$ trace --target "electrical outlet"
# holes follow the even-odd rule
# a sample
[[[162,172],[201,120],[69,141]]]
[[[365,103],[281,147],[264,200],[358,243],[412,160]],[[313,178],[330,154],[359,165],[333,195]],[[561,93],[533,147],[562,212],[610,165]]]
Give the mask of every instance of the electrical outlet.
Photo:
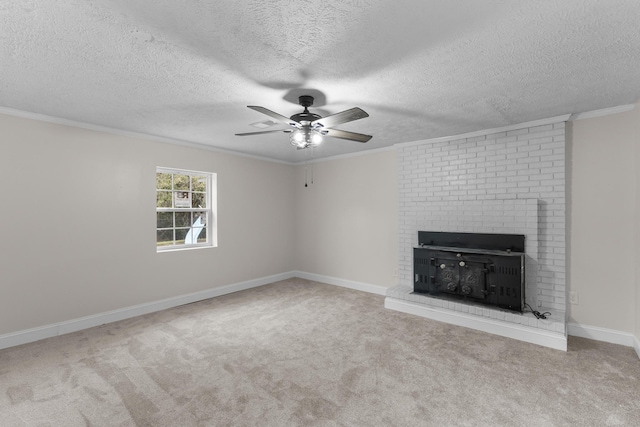
[[[569,300],[570,304],[577,305],[579,304],[579,296],[577,291],[570,291],[569,294]]]

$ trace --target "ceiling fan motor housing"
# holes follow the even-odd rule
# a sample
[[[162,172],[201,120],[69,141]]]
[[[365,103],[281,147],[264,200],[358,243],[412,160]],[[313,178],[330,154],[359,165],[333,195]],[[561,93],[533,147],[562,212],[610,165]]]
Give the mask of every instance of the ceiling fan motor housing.
[[[313,105],[314,99],[314,97],[309,95],[302,95],[300,96],[299,97],[299,104],[305,108],[305,109]]]
[[[299,104],[304,107],[304,111],[302,113],[298,113],[291,116],[290,119],[304,125],[308,124],[323,117],[320,116],[320,115],[308,112],[308,107],[312,106],[314,101],[313,97],[309,95],[303,95],[299,97]]]
[[[290,117],[290,119],[299,123],[303,125],[307,125],[312,122],[321,118],[323,118],[317,114],[311,113],[306,110],[306,108],[304,112],[295,114]]]

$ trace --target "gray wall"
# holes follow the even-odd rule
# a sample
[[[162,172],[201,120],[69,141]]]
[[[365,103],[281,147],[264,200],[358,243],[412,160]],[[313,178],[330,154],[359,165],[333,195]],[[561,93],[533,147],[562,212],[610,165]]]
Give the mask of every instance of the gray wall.
[[[640,332],[640,284],[640,226],[640,140],[639,135],[640,107],[632,111],[570,122],[567,131],[567,223],[568,233],[567,244],[568,290],[579,292],[579,305],[568,305],[568,322],[634,334],[638,339]],[[298,210],[311,218],[299,214],[296,239],[297,269],[328,275],[343,275],[347,278],[390,286],[398,284],[398,279],[387,274],[389,261],[384,259],[398,249],[381,256],[379,245],[358,246],[358,263],[350,264],[346,260],[353,259],[354,247],[332,244],[326,236],[335,235],[338,229],[356,238],[362,220],[354,214],[339,216],[340,204],[344,203],[349,212],[371,212],[369,197],[375,197],[377,207],[397,202],[395,160],[395,153],[384,153],[374,157],[364,156],[324,161],[316,164],[316,178],[319,171],[337,175],[324,180],[316,179],[316,192],[322,192],[322,197],[296,189]],[[622,260],[615,269],[601,259],[597,246],[609,251],[619,251]],[[393,220],[394,214],[375,211],[376,222],[381,225]],[[380,184],[374,192],[366,186],[363,176],[373,176]],[[380,270],[378,278],[370,278],[366,269],[377,263],[374,270]],[[298,167],[297,181],[304,182],[303,167]],[[367,192],[357,192],[355,183],[349,180],[356,180]],[[345,194],[345,198],[335,198],[333,194]],[[397,233],[397,227],[391,226],[390,231]],[[310,239],[306,236],[317,237],[322,241]],[[366,258],[375,261],[367,264]]]
[[[575,121],[571,125],[571,180],[570,196],[571,200],[570,233],[570,279],[569,290],[578,292],[579,304],[569,306],[569,317],[571,322],[631,333],[640,331],[636,326],[636,313],[640,308],[636,294],[638,290],[638,272],[635,267],[640,248],[636,231],[640,220],[638,212],[638,191],[637,172],[640,168],[636,152],[640,143],[637,131],[640,110],[637,106],[633,111]],[[615,263],[607,262],[603,254],[616,254]]]
[[[0,335],[209,289],[294,270],[294,168],[288,165],[116,135],[10,116],[0,115],[0,180],[3,184],[0,218],[3,225],[0,262]],[[162,166],[216,172],[218,187],[218,248],[155,253],[155,166]]]
[[[394,149],[308,164],[307,169],[308,175],[313,170],[314,183],[304,188],[305,166],[297,166],[295,183],[296,195],[296,268],[301,271],[358,282],[389,287],[396,284],[397,262],[397,218],[396,161]]]
[[[394,275],[398,257],[396,152],[382,151],[314,163],[314,184],[304,189],[304,166],[292,166],[0,115],[0,177],[5,185],[0,218],[4,227],[0,263],[0,334],[17,331],[105,311],[294,270],[385,286],[397,285]],[[640,335],[640,271],[640,175],[639,131],[640,109],[634,111],[576,121],[568,128],[568,202],[569,290],[579,291],[580,304],[569,306],[570,322]],[[156,165],[218,172],[219,248],[156,254],[154,243],[154,174]],[[601,260],[594,244],[623,252],[621,265],[614,270]],[[608,292],[604,297],[600,292],[604,285]]]

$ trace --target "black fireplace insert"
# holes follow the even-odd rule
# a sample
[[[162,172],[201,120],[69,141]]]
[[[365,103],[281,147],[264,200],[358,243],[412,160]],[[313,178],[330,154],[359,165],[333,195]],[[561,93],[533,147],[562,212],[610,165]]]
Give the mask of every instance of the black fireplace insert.
[[[524,235],[476,233],[459,233],[418,231],[418,246],[414,246],[414,292],[449,297],[460,300],[495,306],[513,311],[522,312],[524,308]]]

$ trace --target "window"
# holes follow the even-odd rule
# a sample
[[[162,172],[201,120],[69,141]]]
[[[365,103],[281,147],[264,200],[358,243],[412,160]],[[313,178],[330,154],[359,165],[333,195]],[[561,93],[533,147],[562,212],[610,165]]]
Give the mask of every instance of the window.
[[[214,190],[216,175],[211,173],[171,169],[158,167],[156,172],[156,209],[157,251],[161,251],[199,247],[208,247],[216,245],[215,227],[213,227],[215,210],[215,195]]]

